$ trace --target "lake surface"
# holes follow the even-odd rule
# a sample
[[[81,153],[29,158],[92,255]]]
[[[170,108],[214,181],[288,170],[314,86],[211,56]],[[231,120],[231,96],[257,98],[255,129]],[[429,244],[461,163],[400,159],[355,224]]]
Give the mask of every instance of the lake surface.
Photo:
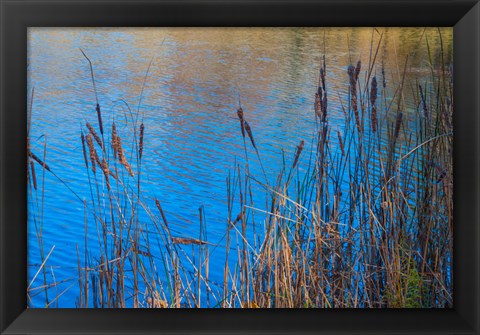
[[[145,127],[145,139],[142,168],[143,190],[150,207],[155,208],[155,198],[159,198],[175,236],[199,238],[199,207],[204,206],[209,242],[219,246],[211,252],[211,280],[221,282],[225,254],[223,248],[227,211],[226,176],[239,163],[244,163],[243,141],[236,112],[240,101],[255,138],[268,178],[273,184],[285,157],[292,159],[299,141],[305,140],[307,152],[311,147],[311,140],[315,131],[314,102],[323,53],[327,64],[327,79],[331,95],[329,103],[329,122],[331,129],[342,129],[344,116],[341,101],[348,100],[348,82],[347,67],[361,59],[366,69],[370,59],[376,57],[374,71],[380,79],[382,62],[388,87],[397,87],[408,55],[407,81],[427,82],[431,71],[427,60],[437,61],[441,51],[440,36],[437,29],[406,28],[400,29],[344,28],[127,28],[97,29],[31,28],[28,34],[28,94],[34,89],[30,134],[32,151],[41,157],[46,139],[46,162],[63,183],[49,173],[45,174],[45,189],[42,213],[44,250],[46,254],[55,246],[46,264],[50,281],[62,282],[54,290],[62,295],[50,307],[74,307],[79,293],[77,278],[77,247],[84,250],[84,206],[78,198],[90,199],[90,192],[83,159],[80,131],[87,121],[96,126],[95,98],[88,63],[81,53],[82,49],[92,61],[99,101],[105,122],[110,124],[114,119],[120,132],[131,126],[130,109],[142,116]],[[31,213],[38,209],[30,196],[28,245],[29,283],[34,278],[41,263],[34,219]],[[451,60],[452,29],[440,29],[448,64]],[[252,175],[264,176],[252,149],[249,162]],[[37,294],[30,303],[32,307],[45,307],[45,296]],[[92,233],[88,236],[94,257],[97,235]],[[382,45],[375,57],[379,34],[383,33]],[[31,287],[41,287],[43,279],[38,276]],[[308,156],[303,156],[298,166],[303,167]]]

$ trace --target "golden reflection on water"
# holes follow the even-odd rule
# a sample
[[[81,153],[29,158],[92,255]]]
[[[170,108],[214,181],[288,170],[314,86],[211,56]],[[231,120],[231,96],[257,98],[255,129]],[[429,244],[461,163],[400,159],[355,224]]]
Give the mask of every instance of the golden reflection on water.
[[[155,58],[150,74],[153,78],[172,73],[168,82],[178,89],[192,90],[200,83],[212,85],[213,93],[223,97],[232,87],[245,88],[242,94],[252,99],[263,99],[255,86],[259,85],[267,87],[274,80],[300,80],[305,69],[318,68],[321,60],[321,55],[325,53],[328,67],[345,67],[359,59],[365,64],[375,56],[377,44],[382,36],[382,42],[377,52],[376,63],[385,62],[385,67],[392,70],[392,79],[395,83],[399,77],[394,73],[402,71],[405,60],[408,54],[409,71],[429,73],[429,46],[433,62],[438,62],[441,35],[447,63],[452,59],[453,28],[220,28],[31,28],[28,36],[44,46],[40,49],[48,54],[43,65],[51,71],[72,68],[72,57],[78,58],[78,48],[83,48],[95,62],[97,67],[105,66],[105,73],[98,73],[99,81],[105,80],[122,87],[134,96],[138,94],[144,79],[145,71],[151,58]],[[160,90],[153,90],[151,98],[159,98]],[[130,52],[124,52],[123,48],[128,48]],[[116,86],[109,90],[118,90]],[[279,74],[286,76],[279,79]],[[84,78],[87,85],[89,78]],[[56,94],[53,89],[49,94]]]

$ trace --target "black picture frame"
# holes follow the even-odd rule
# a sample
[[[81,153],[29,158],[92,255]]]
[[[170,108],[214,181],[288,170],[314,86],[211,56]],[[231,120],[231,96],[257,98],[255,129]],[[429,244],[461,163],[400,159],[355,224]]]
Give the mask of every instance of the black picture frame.
[[[0,333],[5,334],[67,334],[152,333],[199,334],[212,333],[233,334],[338,333],[361,334],[365,333],[426,334],[480,334],[479,204],[480,184],[479,172],[480,88],[480,3],[472,0],[328,0],[305,1],[283,0],[278,1],[252,0],[145,1],[124,0],[116,1],[0,0],[1,46],[0,180]],[[454,184],[454,239],[454,308],[450,309],[343,310],[291,310],[287,309],[263,310],[255,309],[233,310],[215,309],[185,310],[160,310],[26,309],[27,210],[26,203],[26,147],[27,71],[26,61],[27,45],[27,27],[61,27],[84,26],[377,26],[454,26]]]

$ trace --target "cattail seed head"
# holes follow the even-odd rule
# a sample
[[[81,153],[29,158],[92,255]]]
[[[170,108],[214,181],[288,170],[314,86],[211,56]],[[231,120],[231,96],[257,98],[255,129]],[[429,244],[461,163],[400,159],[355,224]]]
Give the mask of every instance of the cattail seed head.
[[[143,122],[140,126],[140,130],[139,147],[139,155],[140,161],[142,158],[143,151],[144,135],[144,126]]]
[[[319,88],[318,92],[315,93],[315,99],[314,108],[316,116],[320,118],[321,120],[322,116],[322,102],[321,91]]]
[[[351,85],[353,80],[354,81],[355,68],[354,66],[350,64],[347,69],[347,73],[348,73],[350,80]]]
[[[249,138],[250,138],[252,144],[255,149],[257,149],[255,143],[252,131],[250,126],[246,120],[244,120],[244,126]]]
[[[381,70],[382,76],[382,85],[384,89],[386,88],[386,84],[385,71],[383,62],[382,61],[382,66]]]
[[[320,76],[323,90],[326,91],[326,85],[325,74],[326,72],[324,68],[322,67],[320,70]]]
[[[101,114],[100,106],[97,102],[96,107],[96,109],[99,125],[100,132],[103,136],[103,124]]]
[[[134,176],[134,174],[125,156],[123,148],[121,143],[121,139],[118,135],[117,137],[118,145],[118,157],[120,162],[125,168],[132,177]]]
[[[375,105],[377,97],[377,81],[375,75],[372,79],[371,83],[370,98],[371,105]]]
[[[89,149],[91,164],[92,171],[95,175],[96,171],[96,164],[99,164],[100,162],[99,158],[94,146],[92,136],[91,134],[88,134],[86,138],[87,144],[87,145]]]
[[[297,164],[302,151],[304,147],[304,140],[301,140],[300,144],[297,147],[293,164],[293,165],[292,169],[293,167],[294,169]]]
[[[115,159],[117,158],[118,154],[118,141],[117,137],[116,126],[114,122],[112,124],[111,144],[113,150],[114,158]]]
[[[245,139],[245,132],[244,117],[244,113],[242,108],[240,106],[237,110],[237,115],[240,121],[240,123],[242,135]]]
[[[359,76],[361,68],[361,60],[358,60],[355,70],[355,81],[358,81]]]
[[[347,70],[349,76],[350,84],[350,95],[353,112],[354,112],[355,120],[356,125],[359,132],[361,132],[361,126],[359,114],[358,109],[357,90],[356,87],[356,69],[353,65],[349,65],[348,69]],[[357,67],[358,69],[359,65],[357,62]]]
[[[85,164],[87,169],[88,169],[88,161],[86,152],[85,141],[85,137],[83,133],[83,131],[81,131],[81,136],[82,148],[84,159]]]
[[[337,134],[339,142],[340,148],[341,148],[342,156],[345,156],[344,145],[341,135],[341,134],[337,129]]]
[[[46,170],[51,172],[51,171],[48,165],[45,163],[32,152],[30,150],[29,153],[28,153],[30,157],[39,163],[42,167],[46,169]]]
[[[104,158],[102,158],[102,160],[100,164],[99,164],[105,177],[106,185],[108,190],[110,190],[110,184],[109,177],[110,173],[108,165]]]
[[[244,115],[243,109],[240,106],[237,110],[237,115],[240,121],[243,121]]]
[[[93,127],[88,121],[86,124],[86,125],[93,137],[99,146],[103,149],[103,145],[101,140],[99,136],[97,134]]]
[[[327,105],[328,101],[327,97],[327,93],[325,92],[323,96],[322,105],[322,122],[326,123],[327,113]]]
[[[35,170],[34,166],[34,162],[32,161],[30,161],[31,173],[34,189],[37,190],[37,183]]]

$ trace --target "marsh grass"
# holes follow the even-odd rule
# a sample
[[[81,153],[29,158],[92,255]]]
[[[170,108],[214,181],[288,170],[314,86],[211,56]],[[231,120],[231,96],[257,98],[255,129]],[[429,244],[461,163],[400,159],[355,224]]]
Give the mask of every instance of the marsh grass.
[[[301,140],[275,176],[265,171],[260,152],[254,137],[255,125],[249,123],[249,112],[239,104],[237,111],[239,125],[232,126],[232,132],[238,132],[243,144],[244,163],[237,163],[226,176],[227,216],[223,241],[208,242],[207,217],[203,207],[199,207],[199,236],[180,236],[172,229],[159,199],[144,199],[141,183],[145,138],[151,136],[140,112],[128,114],[130,128],[119,131],[115,122],[105,123],[97,95],[92,61],[82,52],[89,64],[96,100],[92,105],[96,112],[96,123],[86,122],[79,133],[91,198],[82,200],[85,213],[85,249],[78,256],[78,307],[137,307],[312,308],[452,307],[453,301],[453,225],[452,118],[453,109],[452,74],[443,57],[443,46],[440,65],[436,65],[430,55],[431,77],[425,82],[405,82],[408,60],[396,75],[397,87],[388,87],[384,67],[376,63],[382,37],[375,46],[372,40],[372,49],[366,66],[359,60],[347,68],[344,75],[349,94],[341,103],[344,119],[339,127],[329,124],[329,102],[336,94],[328,89],[329,72],[324,56],[320,67],[318,87],[311,116],[316,125],[314,136]],[[42,263],[48,260],[42,241],[42,225],[44,185],[39,186],[35,165],[40,166],[42,177],[47,172],[45,144],[43,161],[28,150],[30,191],[35,200],[34,221]],[[222,283],[211,282],[209,273],[212,249],[226,248]],[[49,295],[46,267],[41,266],[46,306],[55,298]],[[264,176],[252,176],[248,163],[253,159],[258,160]],[[98,238],[98,254],[90,251],[86,238],[95,232]],[[252,195],[260,188],[265,194],[265,203],[255,203]],[[413,96],[413,103],[406,103],[406,94]],[[96,232],[89,231],[93,219]]]

